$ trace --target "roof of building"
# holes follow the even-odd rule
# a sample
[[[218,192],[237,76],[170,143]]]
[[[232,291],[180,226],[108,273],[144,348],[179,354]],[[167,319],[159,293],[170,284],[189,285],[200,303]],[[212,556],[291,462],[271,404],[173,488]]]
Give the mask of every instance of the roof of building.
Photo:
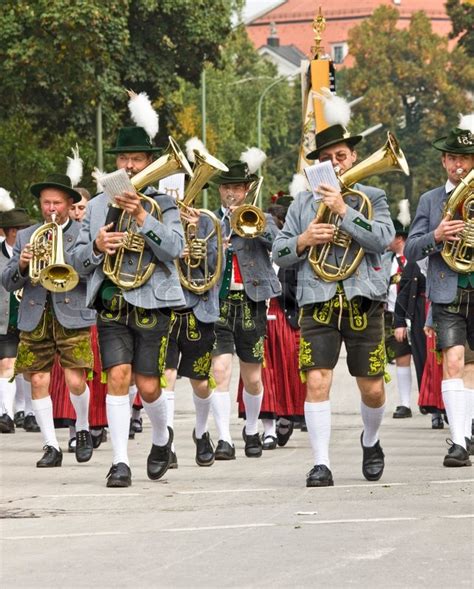
[[[275,53],[283,59],[295,65],[295,66],[299,66],[302,60],[308,57],[294,45],[283,45],[276,46],[267,44],[258,49],[262,49],[264,48],[271,52]]]

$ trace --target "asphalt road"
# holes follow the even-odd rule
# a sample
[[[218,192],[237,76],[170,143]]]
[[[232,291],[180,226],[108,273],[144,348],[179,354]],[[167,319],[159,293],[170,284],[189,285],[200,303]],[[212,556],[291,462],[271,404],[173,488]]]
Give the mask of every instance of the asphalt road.
[[[474,586],[473,537],[474,527],[473,468],[448,469],[441,466],[449,430],[431,430],[429,417],[415,412],[413,419],[393,420],[390,415],[397,401],[393,382],[388,385],[387,411],[380,438],[387,458],[384,476],[378,483],[367,483],[361,474],[360,423],[356,386],[342,360],[337,367],[332,397],[334,414],[331,453],[334,488],[306,489],[305,474],[312,467],[308,435],[297,430],[285,447],[266,452],[259,460],[244,457],[241,422],[234,416],[232,429],[237,449],[237,460],[200,468],[194,462],[193,409],[190,391],[184,379],[177,382],[175,435],[179,469],[168,472],[160,482],[146,479],[146,459],[151,442],[149,422],[129,445],[134,486],[127,489],[106,489],[104,480],[111,461],[110,441],[100,447],[89,463],[80,465],[66,452],[62,468],[38,469],[33,465],[41,455],[41,435],[22,432],[1,436],[2,519],[1,580],[2,587],[60,588],[69,586],[96,587],[228,588],[345,587],[434,587],[458,588]],[[67,431],[59,430],[61,446],[67,449]],[[216,431],[211,418],[211,435]]]

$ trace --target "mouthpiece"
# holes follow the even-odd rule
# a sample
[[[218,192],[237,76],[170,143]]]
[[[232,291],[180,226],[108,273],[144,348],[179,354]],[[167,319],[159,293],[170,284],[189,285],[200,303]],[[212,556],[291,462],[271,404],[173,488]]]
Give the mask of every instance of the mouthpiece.
[[[459,168],[457,169],[456,170],[456,174],[459,176],[463,175],[464,171],[463,168]]]

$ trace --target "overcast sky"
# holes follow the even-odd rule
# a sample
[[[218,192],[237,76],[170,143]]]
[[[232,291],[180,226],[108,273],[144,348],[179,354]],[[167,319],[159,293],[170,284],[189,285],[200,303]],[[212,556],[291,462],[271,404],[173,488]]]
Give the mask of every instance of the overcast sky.
[[[257,13],[261,12],[265,9],[270,7],[276,4],[278,4],[278,0],[246,0],[246,5],[244,11],[244,19],[246,19]]]

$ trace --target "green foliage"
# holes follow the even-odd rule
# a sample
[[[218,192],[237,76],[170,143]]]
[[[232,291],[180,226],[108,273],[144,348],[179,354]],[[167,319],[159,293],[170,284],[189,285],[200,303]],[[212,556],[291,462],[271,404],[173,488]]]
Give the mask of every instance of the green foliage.
[[[411,176],[407,179],[400,174],[383,175],[373,183],[386,188],[393,213],[397,208],[396,204],[400,198],[409,198],[413,208],[420,194],[443,181],[444,175],[440,163],[440,155],[431,146],[431,142],[448,131],[458,121],[458,113],[470,111],[467,91],[474,78],[473,64],[466,57],[461,48],[449,54],[447,47],[447,40],[433,33],[429,19],[423,12],[414,13],[407,29],[397,29],[398,11],[391,7],[380,6],[372,16],[350,32],[349,39],[350,52],[355,58],[354,67],[345,70],[338,76],[339,90],[350,97],[364,96],[364,100],[355,108],[356,117],[352,121],[353,131],[367,128],[380,122],[396,134],[410,166]],[[368,137],[359,150],[362,157],[372,153],[384,143],[384,135],[380,132]]]
[[[467,55],[474,58],[474,5],[471,1],[451,0],[447,0],[446,5],[447,13],[452,22],[453,28],[449,38],[456,38],[460,36],[458,43],[465,50]]]

